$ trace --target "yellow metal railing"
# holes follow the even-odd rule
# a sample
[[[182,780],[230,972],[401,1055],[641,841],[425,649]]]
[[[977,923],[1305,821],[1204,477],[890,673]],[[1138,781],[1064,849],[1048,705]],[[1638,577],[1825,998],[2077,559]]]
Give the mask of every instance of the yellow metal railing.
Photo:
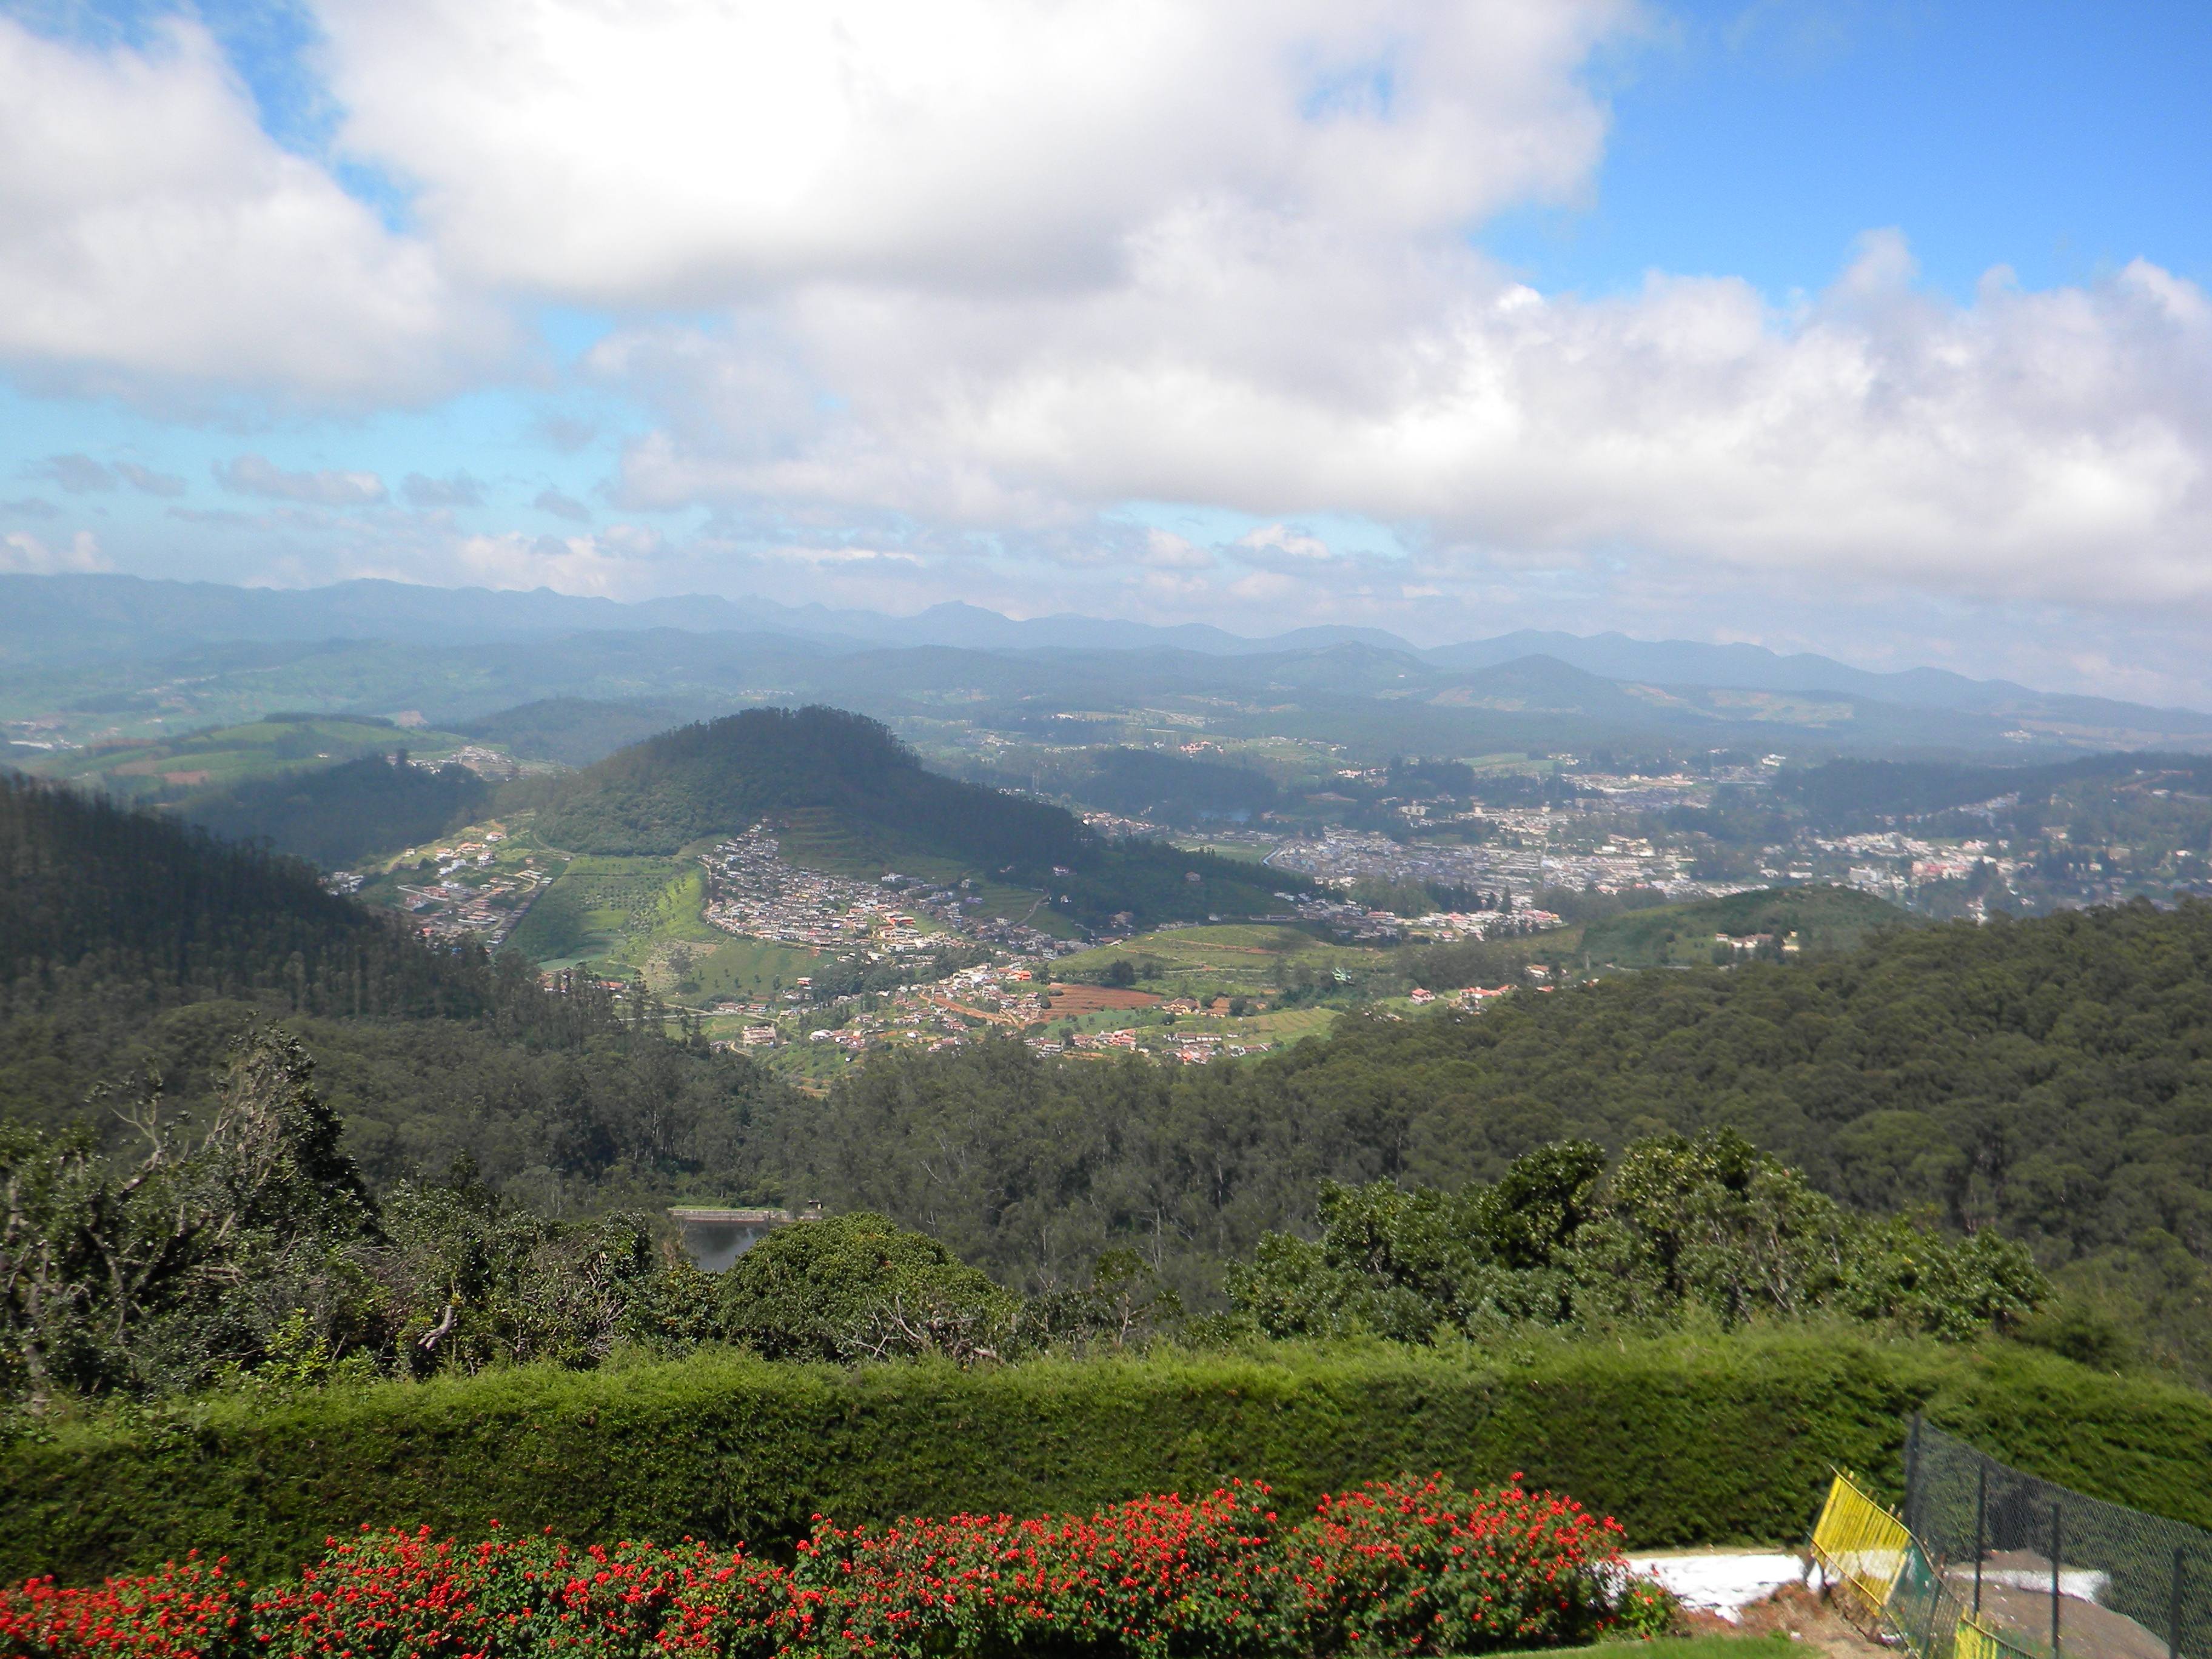
[[[1906,1565],[1914,1540],[1903,1522],[1863,1490],[1850,1474],[1838,1472],[1813,1533],[1811,1553],[1830,1577],[1850,1583],[1877,1613],[1885,1608]]]
[[[2030,1650],[1999,1634],[1996,1630],[1972,1612],[1961,1614],[1957,1623],[1951,1659],[2032,1659]]]

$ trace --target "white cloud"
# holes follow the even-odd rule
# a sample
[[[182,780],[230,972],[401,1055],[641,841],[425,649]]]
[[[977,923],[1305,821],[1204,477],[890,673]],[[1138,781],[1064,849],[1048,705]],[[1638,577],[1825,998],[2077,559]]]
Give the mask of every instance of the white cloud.
[[[547,585],[559,592],[623,598],[644,597],[638,565],[662,556],[666,545],[659,532],[636,526],[616,525],[602,533],[532,537],[518,532],[462,538],[447,555],[471,582],[501,588],[531,588]]]
[[[176,19],[161,24],[146,48],[97,49],[40,38],[11,18],[0,19],[0,361],[46,389],[171,394],[179,387],[237,388],[343,403],[430,397],[507,351],[511,341],[495,315],[455,297],[424,246],[390,233],[319,166],[279,149],[258,126],[252,101],[202,27]]]
[[[1113,605],[1165,619],[1225,605],[1264,624],[1437,617],[1446,600],[1591,617],[1590,594],[1687,617],[1716,592],[1947,594],[1987,603],[2212,616],[2212,312],[2197,288],[2143,260],[2085,286],[2024,294],[1999,271],[1965,305],[1917,292],[1904,237],[1875,233],[1824,295],[1779,310],[1741,281],[1663,276],[1615,299],[1540,295],[1471,244],[1498,208],[1589,190],[1607,116],[1582,80],[1594,49],[1643,27],[1635,0],[957,0],[780,7],[684,0],[316,0],[343,152],[404,181],[410,230],[391,230],[314,161],[275,146],[204,29],[166,23],[144,48],[89,49],[0,27],[0,366],[76,388],[232,387],[362,406],[431,397],[473,376],[517,374],[501,308],[555,299],[613,319],[537,436],[571,451],[652,422],[626,448],[617,502],[632,513],[707,504],[745,533],[671,549],[641,530],[473,538],[464,564],[480,577],[612,591],[759,569],[925,599],[962,596],[1037,611]],[[216,470],[228,489],[278,500],[290,557],[356,536],[386,491],[375,473],[283,471],[252,454]],[[1127,501],[1193,504],[1239,514],[1249,534],[1141,534],[1113,517]],[[77,486],[173,493],[182,482],[82,458]],[[1361,552],[1327,526],[1362,517],[1398,531],[1406,556]],[[401,490],[415,506],[458,505],[473,482],[410,475]],[[591,509],[551,488],[532,505],[582,531]],[[434,536],[406,556],[446,560]]]
[[[1216,562],[1211,552],[1191,543],[1185,538],[1153,526],[1146,531],[1142,549],[1136,556],[1139,562],[1150,568],[1159,570],[1198,570],[1212,568]]]
[[[598,361],[659,401],[665,422],[626,457],[626,496],[648,505],[760,499],[899,508],[940,523],[1065,526],[1124,499],[1214,503],[1259,515],[1350,513],[1411,527],[1416,539],[1540,567],[1614,548],[1714,566],[2086,604],[2183,601],[2211,607],[2212,308],[2195,287],[2140,260],[2092,287],[2024,295],[1995,278],[1966,307],[1917,293],[1901,238],[1875,234],[1825,296],[1780,314],[1741,281],[1654,278],[1640,294],[1602,301],[1535,296],[1468,250],[1379,251],[1304,232],[1292,240],[1182,228],[1154,243],[1119,289],[1011,302],[868,290],[818,291],[781,313],[812,374],[842,394],[839,412],[728,441],[755,332],[642,331],[607,343]],[[1317,557],[1319,544],[1266,532],[1275,553]]]
[[[1325,541],[1291,528],[1279,522],[1259,527],[1237,538],[1235,545],[1240,550],[1263,554],[1274,553],[1304,561],[1327,561],[1334,556]]]
[[[1226,202],[1271,216],[1318,217],[1387,235],[1463,225],[1509,202],[1577,191],[1600,154],[1605,118],[1574,77],[1591,45],[1635,18],[1630,0],[1138,0],[1070,5],[1054,0],[849,0],[839,5],[607,4],[602,0],[324,0],[335,90],[349,112],[343,142],[419,180],[418,212],[452,268],[476,280],[600,304],[706,303],[827,279],[982,290],[1087,286],[1116,280],[1127,243],[1172,214]]]
[[[211,469],[220,485],[232,492],[327,507],[361,506],[383,501],[387,495],[383,483],[375,472],[356,471],[286,471],[256,453],[243,454],[227,464],[215,464]]]
[[[77,531],[67,546],[55,547],[26,532],[10,532],[0,538],[0,573],[39,574],[99,572],[112,568],[93,532]]]

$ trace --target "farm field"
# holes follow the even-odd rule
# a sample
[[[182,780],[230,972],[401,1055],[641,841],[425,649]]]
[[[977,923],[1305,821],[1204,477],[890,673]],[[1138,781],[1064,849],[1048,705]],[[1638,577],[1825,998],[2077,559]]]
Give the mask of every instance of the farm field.
[[[1182,851],[1209,854],[1224,859],[1257,865],[1263,862],[1273,848],[1249,843],[1207,841],[1201,839],[1180,840],[1173,843]]]
[[[79,783],[98,783],[116,794],[137,798],[235,783],[251,776],[314,768],[404,747],[416,759],[437,760],[454,755],[468,740],[450,732],[397,727],[386,720],[325,716],[295,720],[258,720],[239,725],[203,730],[159,741],[116,742],[84,749],[62,750],[25,767],[34,775]]]
[[[1049,986],[1054,1015],[1065,1018],[1078,1018],[1093,1013],[1127,1012],[1151,1008],[1164,1000],[1160,994],[1135,989],[1055,982]]]
[[[1285,970],[1302,969],[1310,976],[1342,968],[1348,972],[1370,969],[1383,959],[1380,951],[1324,942],[1302,928],[1267,924],[1226,924],[1164,930],[1063,958],[1059,971],[1070,979],[1100,974],[1118,959],[1130,962],[1142,988],[1172,996],[1212,993],[1249,995],[1281,986]]]
[[[513,946],[542,963],[585,957],[614,957],[641,963],[658,938],[689,940],[711,948],[721,937],[698,918],[703,895],[703,875],[697,864],[683,859],[580,855],[568,861],[555,881],[540,895],[511,939]]]
[[[647,975],[649,982],[665,980],[655,988],[688,1001],[733,996],[750,1000],[766,1000],[833,960],[830,954],[804,946],[752,938],[730,936],[710,929],[721,942],[697,946],[682,945],[659,951]]]

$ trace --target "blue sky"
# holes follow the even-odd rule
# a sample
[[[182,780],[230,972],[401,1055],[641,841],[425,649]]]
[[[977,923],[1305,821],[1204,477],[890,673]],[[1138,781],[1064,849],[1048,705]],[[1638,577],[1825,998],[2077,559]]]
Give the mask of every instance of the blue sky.
[[[301,584],[368,574],[643,596],[699,590],[907,610],[950,598],[1001,609],[1207,620],[1248,633],[1349,617],[1437,641],[1527,625],[1757,641],[2163,700],[2205,702],[2212,547],[2212,242],[2210,8],[1391,0],[1373,6],[1098,9],[1099,32],[1020,0],[963,0],[926,37],[894,6],[796,7],[756,27],[708,7],[614,25],[571,0],[90,5],[0,4],[0,211],[19,228],[1,258],[0,566]]]
[[[1908,234],[1926,283],[1966,300],[1992,265],[2009,265],[2029,288],[2084,283],[2141,256],[2202,284],[2212,280],[2212,179],[2200,162],[2212,140],[2204,76],[2212,65],[2212,8],[2182,4],[1940,3],[1867,0],[1863,3],[1670,6],[1658,39],[1628,48],[1600,71],[1617,124],[1589,205],[1522,211],[1483,233],[1486,242],[1526,266],[1540,286],[1610,290],[1638,282],[1646,270],[1744,276],[1774,298],[1826,286],[1856,237],[1870,228],[1896,225]]]

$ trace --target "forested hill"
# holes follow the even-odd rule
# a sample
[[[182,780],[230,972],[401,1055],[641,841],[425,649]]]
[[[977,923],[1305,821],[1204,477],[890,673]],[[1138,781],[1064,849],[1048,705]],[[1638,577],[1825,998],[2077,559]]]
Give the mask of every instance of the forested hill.
[[[297,1010],[343,1014],[477,1015],[489,1006],[489,975],[480,960],[428,950],[389,921],[322,890],[313,867],[252,846],[226,842],[106,799],[22,779],[0,780],[0,982],[27,996],[57,974],[142,982],[168,995],[234,997],[274,991]]]
[[[800,809],[826,809],[864,842],[961,865],[975,873],[1055,890],[1064,915],[1094,925],[1122,910],[1149,922],[1206,915],[1262,914],[1279,906],[1273,889],[1309,890],[1306,878],[1144,842],[1107,844],[1063,808],[929,773],[884,726],[861,715],[821,706],[797,709],[759,708],[653,736],[543,790],[535,828],[541,842],[570,851],[615,854],[667,854],[708,836],[737,833],[758,820]]]
[[[1318,1181],[1388,1179],[1443,1185],[1498,1178],[1512,1158],[1562,1137],[1585,1136],[1614,1150],[1651,1133],[1732,1126],[1852,1204],[1878,1211],[1928,1208],[1954,1228],[1993,1225],[2025,1240],[2079,1292],[2101,1299],[2200,1377],[2212,1373],[2212,907],[2193,902],[2165,913],[2148,906],[1887,933],[1857,951],[1822,960],[1635,974],[1550,993],[1523,992],[1478,1014],[1348,1018],[1335,1036],[1262,1063],[1165,1073],[1145,1062],[1052,1066],[1011,1047],[874,1063],[836,1092],[787,1151],[810,1188],[838,1206],[878,1207],[936,1232],[967,1257],[1006,1275],[1061,1273],[1110,1243],[1141,1243],[1193,1294],[1267,1227],[1308,1226]]]
[[[802,807],[828,807],[850,817],[891,828],[908,839],[996,867],[1012,864],[1024,871],[1070,864],[1090,850],[1091,839],[1079,823],[1064,811],[928,773],[889,730],[873,720],[830,708],[759,708],[665,732],[618,751],[550,788],[537,822],[540,840],[586,854],[667,854],[702,837],[738,831],[766,814]]]
[[[757,1162],[744,1153],[749,1127],[785,1104],[789,1092],[741,1056],[709,1051],[696,1029],[641,1001],[623,1008],[588,981],[548,992],[526,962],[422,942],[389,917],[323,890],[310,866],[183,829],[173,820],[51,785],[0,780],[0,1120],[52,1127],[75,1121],[127,1138],[100,1091],[159,1087],[174,1112],[207,1105],[229,1040],[251,1025],[282,1021],[307,1045],[327,1098],[345,1121],[347,1146],[377,1184],[443,1170],[465,1154],[486,1179],[557,1210],[645,1202],[703,1183],[716,1195],[743,1191]]]

